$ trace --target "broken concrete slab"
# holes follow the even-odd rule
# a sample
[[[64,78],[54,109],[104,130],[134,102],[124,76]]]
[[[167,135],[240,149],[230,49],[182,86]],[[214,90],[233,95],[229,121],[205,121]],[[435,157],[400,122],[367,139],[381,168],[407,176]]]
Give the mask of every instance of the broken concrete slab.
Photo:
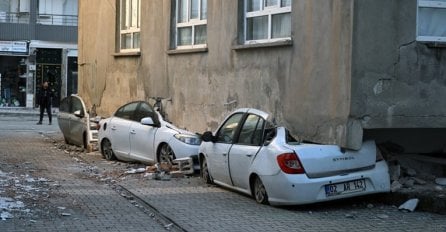
[[[402,188],[402,185],[399,181],[395,180],[397,181],[393,181],[391,185],[391,192],[396,192]]]
[[[411,199],[407,201],[401,205],[400,205],[398,209],[401,210],[410,211],[408,212],[413,212],[417,206],[419,201],[419,199],[415,198],[413,199]]]

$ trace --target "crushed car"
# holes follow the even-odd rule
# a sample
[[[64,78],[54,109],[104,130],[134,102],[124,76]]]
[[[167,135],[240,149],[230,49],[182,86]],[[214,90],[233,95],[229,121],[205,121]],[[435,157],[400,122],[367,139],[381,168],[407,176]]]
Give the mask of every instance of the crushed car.
[[[198,170],[199,169],[198,158],[198,149],[201,142],[200,136],[187,130],[180,129],[168,122],[164,120],[160,113],[153,108],[148,102],[142,101],[135,101],[126,104],[118,108],[116,112],[110,118],[102,119],[99,123],[99,130],[98,135],[100,151],[105,159],[109,160],[117,159],[124,161],[137,161],[150,164],[166,162],[171,164],[175,160],[184,162],[185,159]]]
[[[199,152],[200,170],[202,178],[206,183],[219,185],[253,196],[258,203],[276,205],[296,205],[320,202],[353,197],[362,195],[386,192],[390,192],[390,181],[387,163],[383,158],[374,141],[364,141],[361,150],[348,150],[335,145],[328,145],[301,142],[284,127],[275,124],[268,113],[252,108],[243,108],[234,111],[223,121],[215,132],[208,131],[203,134]]]
[[[73,94],[61,100],[59,111],[57,115],[58,125],[63,135],[64,139],[66,143],[83,147],[89,151],[95,150],[97,149],[98,133],[98,125],[100,118],[91,116],[84,102],[81,97],[75,94]]]

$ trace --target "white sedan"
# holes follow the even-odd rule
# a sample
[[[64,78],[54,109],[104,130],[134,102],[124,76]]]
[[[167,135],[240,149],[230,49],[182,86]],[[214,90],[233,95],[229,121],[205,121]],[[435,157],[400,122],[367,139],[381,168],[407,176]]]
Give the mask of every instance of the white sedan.
[[[152,106],[146,102],[142,101],[135,101],[122,106],[116,111],[112,117],[101,120],[98,136],[101,152],[106,159],[111,160],[116,158],[125,161],[139,161],[144,163],[167,162],[171,162],[175,159],[192,157],[196,159],[198,154],[198,150],[201,140],[198,135],[188,131],[180,129],[165,121],[158,112],[154,110]]]
[[[324,145],[298,142],[286,128],[277,126],[268,120],[268,114],[259,110],[244,108],[235,111],[227,117],[214,133],[208,131],[203,134],[199,152],[199,157],[202,178],[208,183],[214,183],[253,196],[258,203],[276,205],[295,205],[319,202],[390,191],[390,180],[387,165],[373,141],[365,141],[361,149],[357,151],[343,149],[335,145]]]

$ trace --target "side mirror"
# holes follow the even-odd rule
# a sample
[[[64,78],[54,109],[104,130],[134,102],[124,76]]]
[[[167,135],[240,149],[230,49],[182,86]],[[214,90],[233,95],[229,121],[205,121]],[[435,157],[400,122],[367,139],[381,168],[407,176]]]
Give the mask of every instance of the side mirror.
[[[140,122],[141,124],[151,126],[156,126],[156,125],[151,117],[144,117],[146,118],[142,118]]]
[[[82,118],[84,117],[84,114],[80,111],[82,110],[77,110],[76,112],[75,110],[73,114],[77,117]]]
[[[213,136],[212,132],[208,131],[206,131],[206,133],[205,131],[201,137],[202,141],[209,142],[214,142],[215,140],[214,136]]]

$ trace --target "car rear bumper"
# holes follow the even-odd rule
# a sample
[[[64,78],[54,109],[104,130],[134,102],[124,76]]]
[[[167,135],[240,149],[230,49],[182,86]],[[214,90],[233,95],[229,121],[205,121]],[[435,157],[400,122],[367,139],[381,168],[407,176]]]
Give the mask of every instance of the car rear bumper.
[[[278,175],[268,176],[261,176],[268,194],[270,204],[275,205],[291,205],[306,204],[327,201],[346,198],[377,193],[388,192],[390,191],[390,180],[388,171],[388,167],[385,161],[381,161],[376,163],[375,167],[372,169],[334,176],[319,178],[309,178],[304,174],[286,174],[280,171]],[[325,188],[326,185],[340,183],[345,183],[354,180],[364,180],[366,186],[365,190],[331,196],[327,196]]]

